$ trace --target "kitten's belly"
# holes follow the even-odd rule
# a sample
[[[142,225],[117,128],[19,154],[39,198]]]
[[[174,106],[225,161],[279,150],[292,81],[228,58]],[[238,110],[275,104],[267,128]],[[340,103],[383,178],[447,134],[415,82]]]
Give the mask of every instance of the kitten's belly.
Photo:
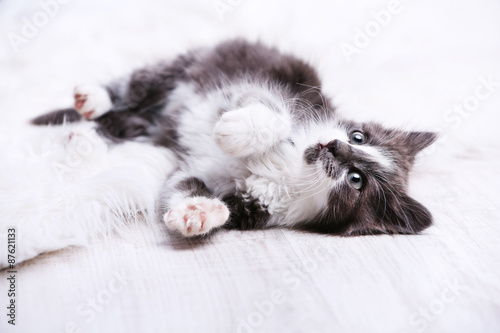
[[[183,110],[179,116],[177,129],[178,137],[178,144],[181,148],[191,173],[202,179],[211,190],[218,195],[222,195],[235,191],[235,179],[242,179],[249,175],[248,169],[240,158],[231,156],[223,152],[216,143],[213,134],[215,125],[219,118],[219,111],[226,101],[221,100],[222,96],[214,95],[207,97],[202,97],[195,93],[189,85],[182,85],[172,93],[167,111],[179,108]]]

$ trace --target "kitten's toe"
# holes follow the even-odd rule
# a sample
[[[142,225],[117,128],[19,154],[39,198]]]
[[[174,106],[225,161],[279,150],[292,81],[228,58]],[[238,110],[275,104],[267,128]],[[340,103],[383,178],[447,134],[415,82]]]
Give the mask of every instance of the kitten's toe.
[[[206,234],[213,229],[222,225],[226,222],[229,216],[229,211],[224,203],[223,203],[218,199],[211,199],[203,197],[194,197],[192,198],[186,198],[182,204],[166,213],[164,216],[164,220],[167,226],[172,230],[177,230],[187,237]]]
[[[112,103],[109,94],[106,89],[98,85],[91,85],[87,84],[85,85],[79,85],[75,87],[74,92],[74,97],[75,101],[74,106],[77,111],[88,120],[94,119],[109,111],[112,107]]]

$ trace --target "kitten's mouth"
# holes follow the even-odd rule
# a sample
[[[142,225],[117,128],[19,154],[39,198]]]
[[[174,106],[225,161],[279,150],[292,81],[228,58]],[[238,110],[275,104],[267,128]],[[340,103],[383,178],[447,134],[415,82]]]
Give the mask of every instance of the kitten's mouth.
[[[337,178],[336,172],[337,168],[336,167],[338,163],[337,159],[335,157],[330,151],[326,145],[319,143],[318,146],[318,157],[327,175],[333,178]]]
[[[337,177],[337,168],[339,163],[333,154],[329,151],[328,146],[324,144],[318,143],[307,148],[304,154],[304,157],[308,165],[312,165],[318,163],[319,165],[329,177],[336,179]]]

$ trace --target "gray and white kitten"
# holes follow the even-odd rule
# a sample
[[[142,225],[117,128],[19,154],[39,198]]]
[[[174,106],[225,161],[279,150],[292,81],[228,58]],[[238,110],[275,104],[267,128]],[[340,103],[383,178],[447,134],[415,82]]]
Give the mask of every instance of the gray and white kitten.
[[[75,108],[53,112],[34,119],[33,124],[58,124],[86,119],[96,122],[100,133],[115,142],[123,140],[146,140],[154,144],[171,148],[180,159],[180,167],[166,179],[159,202],[162,218],[168,227],[187,236],[204,235],[220,227],[247,229],[281,226],[342,235],[389,233],[414,234],[429,226],[432,221],[430,211],[407,195],[408,175],[417,153],[431,144],[437,138],[433,132],[410,132],[385,128],[375,123],[356,123],[339,117],[320,88],[321,84],[314,69],[301,60],[258,43],[234,40],[220,44],[212,49],[200,49],[178,57],[173,61],[136,71],[130,76],[106,86],[78,86],[75,90]]]

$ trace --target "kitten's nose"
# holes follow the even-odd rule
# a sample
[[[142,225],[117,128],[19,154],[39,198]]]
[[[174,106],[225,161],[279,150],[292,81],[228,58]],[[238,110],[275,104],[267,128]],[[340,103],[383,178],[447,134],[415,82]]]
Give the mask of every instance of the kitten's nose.
[[[327,144],[327,149],[336,157],[342,156],[346,156],[347,154],[349,149],[348,145],[336,139]]]
[[[333,140],[328,143],[326,147],[335,157],[336,155],[336,153],[340,146],[340,142],[337,140]]]

